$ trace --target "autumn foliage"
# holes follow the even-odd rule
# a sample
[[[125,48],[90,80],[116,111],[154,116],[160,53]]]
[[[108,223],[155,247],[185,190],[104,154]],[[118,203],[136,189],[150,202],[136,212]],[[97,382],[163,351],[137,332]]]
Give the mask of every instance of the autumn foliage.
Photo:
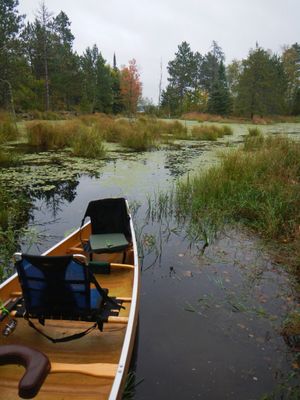
[[[142,93],[142,84],[140,80],[140,76],[135,58],[129,61],[129,66],[124,67],[121,69],[120,78],[121,94],[123,101],[124,107],[127,112],[131,114],[135,113],[137,109],[138,101]]]

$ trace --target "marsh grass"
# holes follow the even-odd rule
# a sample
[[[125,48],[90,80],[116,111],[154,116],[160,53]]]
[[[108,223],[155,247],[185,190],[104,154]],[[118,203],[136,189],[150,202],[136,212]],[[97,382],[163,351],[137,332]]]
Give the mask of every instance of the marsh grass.
[[[62,113],[58,113],[51,111],[44,111],[34,110],[29,113],[31,118],[35,120],[46,120],[55,121],[64,119],[64,115]]]
[[[89,158],[103,158],[106,153],[105,147],[102,138],[99,134],[97,128],[92,126],[93,127],[81,127],[74,136],[71,143],[73,154],[77,156]]]
[[[66,147],[73,147],[75,155],[81,152],[83,156],[88,156],[88,154],[103,154],[104,149],[102,141],[118,143],[122,146],[137,151],[147,151],[158,147],[161,142],[169,142],[178,138],[187,139],[187,128],[177,121],[171,122],[165,122],[152,117],[141,117],[136,119],[116,118],[102,114],[93,114],[91,115],[84,115],[78,118],[67,121],[35,121],[27,123],[28,143],[33,146],[46,150],[59,149]],[[83,147],[90,150],[79,150]],[[84,147],[83,140],[87,140]]]
[[[18,243],[20,236],[23,236],[26,230],[24,227],[24,221],[26,222],[28,215],[29,202],[22,196],[13,196],[7,192],[4,188],[0,188],[0,282],[11,273],[10,269],[11,265],[12,256],[18,249]]]
[[[100,158],[105,155],[105,151],[102,137],[99,133],[98,129],[95,125],[89,126],[77,121],[72,120],[70,121],[62,121],[54,123],[43,121],[32,122],[27,124],[28,143],[32,146],[35,146],[40,149],[47,150],[70,148],[72,148],[73,154],[77,156],[92,158]]]
[[[257,150],[260,149],[263,144],[265,140],[265,139],[260,129],[256,127],[252,128],[248,128],[248,135],[246,135],[244,142],[244,150],[249,151]]]
[[[189,135],[187,127],[182,124],[181,122],[177,121],[167,122],[163,121],[159,121],[160,127],[162,134],[170,136],[173,139],[179,139],[184,140],[189,139]]]
[[[18,136],[18,131],[16,125],[11,118],[8,113],[1,112],[0,115],[0,144],[2,144],[9,141],[15,140]]]
[[[27,124],[26,127],[28,138],[28,144],[39,148],[45,150],[57,149],[61,149],[70,145],[73,137],[78,130],[80,125],[71,121],[60,122],[54,123],[46,121],[35,121]]]
[[[197,176],[184,183],[179,184],[177,190],[177,207],[189,216],[194,229],[203,224],[203,219],[213,226],[215,231],[220,230],[226,223],[241,222],[256,231],[264,238],[292,244],[294,265],[300,270],[300,234],[299,230],[300,218],[300,143],[281,137],[269,137],[261,139],[260,147],[251,151],[243,149],[236,150],[228,154],[223,155],[220,165],[212,168],[203,175]]]
[[[257,137],[262,135],[262,134],[261,130],[257,127],[249,127],[248,130],[248,136],[251,137]]]
[[[95,127],[104,140],[114,143],[118,143],[125,147],[129,148],[135,151],[144,151],[153,149],[158,147],[161,142],[169,142],[175,139],[187,139],[187,128],[178,121],[166,122],[153,117],[141,117],[134,119],[118,118],[114,118],[101,114],[96,114],[94,115],[86,115],[79,118],[86,125]]]
[[[0,148],[0,167],[5,167],[14,165],[18,163],[19,161],[19,157],[15,154],[10,151],[6,151]]]
[[[192,139],[197,140],[202,140],[215,141],[219,138],[221,138],[225,135],[230,135],[234,134],[232,128],[226,125],[221,126],[213,125],[204,125],[200,126],[194,126],[191,131],[191,135]]]
[[[287,316],[283,322],[281,330],[281,333],[286,343],[293,351],[298,353],[300,356],[300,308],[291,311]],[[298,359],[297,364],[299,364],[300,358],[299,356]],[[300,387],[299,389],[298,396],[300,393]]]

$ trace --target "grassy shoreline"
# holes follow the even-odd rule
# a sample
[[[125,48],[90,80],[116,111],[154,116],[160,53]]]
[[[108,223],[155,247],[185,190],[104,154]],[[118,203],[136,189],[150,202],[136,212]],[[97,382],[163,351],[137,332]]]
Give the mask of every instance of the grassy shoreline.
[[[246,138],[244,147],[233,151],[223,156],[221,164],[208,170],[205,174],[196,176],[178,184],[176,196],[176,207],[189,218],[194,229],[199,229],[202,236],[207,236],[207,231],[213,234],[227,224],[239,222],[250,228],[264,238],[278,243],[287,256],[285,263],[292,267],[295,274],[300,278],[300,143],[281,137],[264,137],[259,134],[254,136],[250,134]]]

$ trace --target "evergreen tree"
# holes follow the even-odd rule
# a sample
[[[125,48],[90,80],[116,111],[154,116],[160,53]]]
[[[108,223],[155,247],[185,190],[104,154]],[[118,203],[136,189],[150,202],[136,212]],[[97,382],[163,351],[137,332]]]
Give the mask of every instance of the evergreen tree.
[[[249,115],[252,119],[255,114],[262,116],[270,114],[279,114],[284,112],[284,97],[286,89],[286,84],[282,64],[277,56],[272,56],[266,51],[261,48],[257,45],[256,50],[251,50],[247,59],[243,61],[243,70],[240,77],[238,87],[238,95],[237,100],[239,112],[244,115]]]
[[[82,90],[81,107],[83,111],[91,113],[95,112],[96,98],[97,77],[96,66],[97,60],[99,55],[99,51],[96,43],[92,48],[88,47],[81,58],[82,83]]]
[[[213,88],[215,83],[218,79],[219,69],[221,62],[225,62],[225,57],[223,52],[221,48],[217,43],[218,42],[213,41],[212,43],[211,50],[204,57],[202,61],[200,72],[200,79],[201,85],[203,89],[210,93]]]
[[[39,56],[41,57],[43,74],[45,89],[45,109],[47,112],[50,108],[50,83],[49,68],[49,64],[51,41],[51,15],[46,6],[44,1],[42,2],[38,11],[36,21],[37,32],[39,33],[39,37],[40,43],[39,43],[41,47]]]
[[[221,61],[218,72],[218,75],[214,82],[211,90],[209,95],[208,106],[208,111],[213,114],[226,115],[230,113],[231,109],[231,101],[225,72],[225,68],[223,62]]]
[[[97,82],[96,87],[96,99],[95,110],[101,112],[108,113],[112,112],[113,95],[112,92],[112,82],[110,68],[106,63],[100,52],[96,62],[96,78]]]
[[[287,109],[288,114],[297,114],[296,110],[300,108],[299,100],[300,82],[300,46],[297,42],[290,47],[286,47],[282,55],[282,59],[284,71],[286,75],[287,83],[286,101]]]
[[[113,114],[118,114],[122,112],[124,108],[121,92],[120,72],[116,66],[115,66],[111,71],[112,92],[112,110]]]
[[[17,87],[20,82],[20,67],[22,64],[20,48],[18,39],[24,17],[25,16],[19,15],[17,8],[19,4],[18,0],[0,0],[0,108],[8,104],[13,104],[13,90]]]
[[[165,100],[168,93],[172,93],[172,98],[176,92],[178,98],[177,102],[172,101],[173,106],[177,107],[179,112],[183,111],[184,98],[187,93],[193,91],[195,87],[195,83],[197,82],[198,72],[197,66],[198,56],[196,58],[190,47],[190,46],[187,42],[183,42],[178,46],[178,50],[175,54],[174,60],[170,61],[167,67],[169,75],[168,81],[169,81],[170,90],[165,92],[164,95]]]
[[[170,85],[168,85],[165,90],[162,91],[161,96],[161,102],[160,106],[169,117],[172,115],[176,115],[181,106],[183,101],[179,99],[177,90],[173,87]]]
[[[114,52],[113,59],[113,69],[116,70],[117,70],[117,67],[116,56]]]
[[[241,61],[235,60],[233,60],[226,68],[226,74],[229,92],[230,94],[232,105],[232,111],[234,115],[236,112],[237,107],[238,85],[240,77],[242,70],[242,65]]]
[[[74,54],[72,49],[74,37],[70,28],[71,24],[67,15],[62,10],[53,20],[52,28],[53,32],[53,56],[50,62],[51,76],[51,80],[53,103],[55,107],[61,109],[61,108],[70,109],[71,106],[76,104],[80,91],[79,64],[79,57],[75,54]]]

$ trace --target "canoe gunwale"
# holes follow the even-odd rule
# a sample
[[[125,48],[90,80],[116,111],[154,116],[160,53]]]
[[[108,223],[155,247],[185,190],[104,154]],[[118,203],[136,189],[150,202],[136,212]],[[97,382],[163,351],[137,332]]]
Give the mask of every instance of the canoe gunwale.
[[[138,314],[139,291],[140,281],[140,274],[138,258],[137,251],[137,246],[135,234],[133,227],[132,217],[130,220],[130,225],[132,237],[133,250],[134,256],[134,280],[132,294],[131,305],[126,332],[122,348],[121,354],[117,371],[112,387],[109,397],[110,400],[120,399],[122,394],[122,390],[125,384],[126,375],[128,371],[131,357],[128,357],[128,353],[132,353],[134,342],[136,330]]]

